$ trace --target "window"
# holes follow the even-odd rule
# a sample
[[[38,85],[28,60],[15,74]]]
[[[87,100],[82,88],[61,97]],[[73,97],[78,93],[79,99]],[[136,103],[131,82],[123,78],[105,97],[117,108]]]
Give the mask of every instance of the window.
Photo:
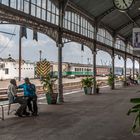
[[[118,37],[115,43],[115,48],[119,49],[123,51],[125,51],[125,44],[122,40],[121,41]]]
[[[3,69],[5,66],[5,64],[0,64],[0,69]]]
[[[98,29],[97,40],[106,44],[110,46],[114,45],[112,44],[113,40],[113,39],[110,33],[104,29],[100,28]]]
[[[5,74],[9,74],[9,69],[7,67],[5,70]]]

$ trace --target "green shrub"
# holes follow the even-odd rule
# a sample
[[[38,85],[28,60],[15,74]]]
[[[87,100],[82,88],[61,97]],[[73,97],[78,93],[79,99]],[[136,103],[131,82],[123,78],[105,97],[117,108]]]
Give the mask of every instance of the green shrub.
[[[82,86],[83,87],[92,87],[94,85],[95,81],[95,79],[91,77],[87,77],[81,80]]]
[[[110,73],[108,77],[108,85],[111,87],[113,84],[115,79],[112,73]]]
[[[140,98],[132,98],[130,101],[130,102],[136,104],[130,109],[129,110],[127,114],[128,115],[130,115],[132,113],[136,113],[136,116],[133,123],[131,131],[132,131],[132,133],[136,132],[139,128],[140,130]]]

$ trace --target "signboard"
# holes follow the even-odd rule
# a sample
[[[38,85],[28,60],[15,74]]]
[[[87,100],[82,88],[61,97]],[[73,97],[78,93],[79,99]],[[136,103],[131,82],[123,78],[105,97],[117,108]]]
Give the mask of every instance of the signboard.
[[[49,62],[45,60],[39,62],[37,62],[36,69],[37,78],[38,77],[42,76],[40,77],[46,77],[46,74],[47,76],[50,72],[51,71],[50,62]]]
[[[136,49],[140,50],[140,28],[133,28],[133,43],[134,49],[135,49],[138,50]]]
[[[140,55],[140,28],[133,28],[133,42],[134,50],[134,54],[139,55]]]

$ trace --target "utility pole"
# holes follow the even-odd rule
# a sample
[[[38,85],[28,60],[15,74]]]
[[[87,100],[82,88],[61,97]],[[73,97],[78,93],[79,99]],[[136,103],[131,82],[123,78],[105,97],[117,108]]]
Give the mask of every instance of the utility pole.
[[[81,64],[83,64],[83,55],[81,53]]]
[[[89,59],[91,58],[87,58],[87,64],[90,64],[90,60]]]
[[[39,59],[41,63],[42,57],[42,50],[39,50]]]

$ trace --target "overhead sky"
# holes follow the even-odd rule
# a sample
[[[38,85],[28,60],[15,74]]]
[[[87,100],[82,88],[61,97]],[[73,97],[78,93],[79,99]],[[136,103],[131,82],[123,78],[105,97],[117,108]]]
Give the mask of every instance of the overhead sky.
[[[57,53],[58,51],[56,45],[56,44],[52,39],[47,36],[40,33],[38,35],[38,42],[37,42],[31,38],[33,38],[32,31],[33,30],[27,29],[27,40],[26,38],[22,38],[22,59],[26,60],[30,60],[31,62],[38,61],[39,59],[39,51],[42,50],[42,59],[46,59],[45,58],[50,61],[54,61],[56,62],[58,61],[58,57]],[[2,31],[17,34],[14,36],[9,35],[1,33],[0,34],[0,57],[5,58],[7,58],[9,54],[15,59],[18,59],[18,55],[19,37],[19,26],[15,25],[12,25],[0,24],[0,31]],[[72,42],[65,44],[63,50],[63,62],[83,63],[85,64],[90,63],[92,63],[92,54],[89,48],[85,46],[84,47],[84,51],[81,51],[81,45],[75,42]],[[105,52],[101,51],[98,51],[97,54],[97,65],[111,65],[111,58],[109,54]],[[124,67],[124,62],[123,58],[119,59],[118,60],[118,56],[116,56],[115,59],[115,66],[119,66]],[[132,68],[132,61],[129,59],[127,59],[127,67]],[[139,67],[138,62],[135,62],[135,65],[137,69]]]

